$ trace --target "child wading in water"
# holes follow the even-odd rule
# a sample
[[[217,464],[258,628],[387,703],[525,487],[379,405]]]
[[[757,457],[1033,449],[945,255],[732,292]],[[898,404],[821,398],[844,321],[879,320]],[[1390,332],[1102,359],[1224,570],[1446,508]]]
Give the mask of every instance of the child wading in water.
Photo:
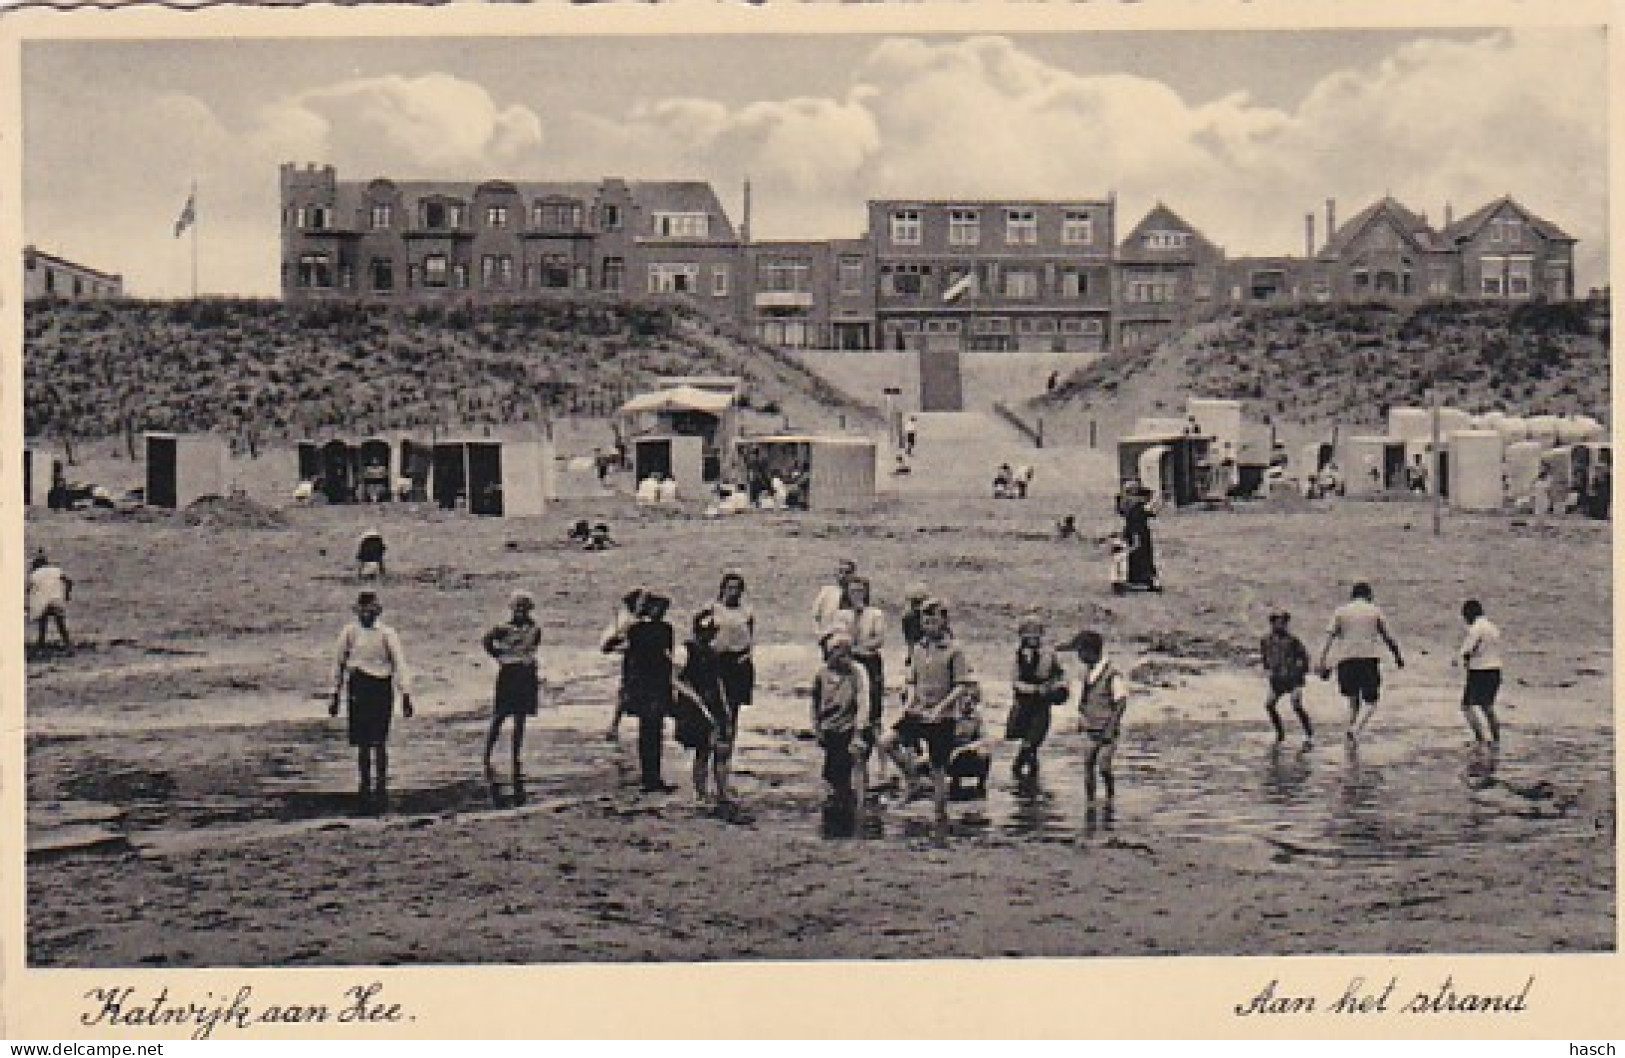
[[[539,627],[532,618],[534,602],[529,592],[517,591],[510,598],[511,616],[509,620],[490,629],[481,641],[487,653],[499,663],[493,702],[493,711],[484,750],[484,766],[488,772],[492,769],[492,754],[499,738],[504,719],[512,718],[511,752],[513,777],[517,784],[521,773],[521,755],[527,716],[535,716],[538,712],[540,675],[538,655],[541,635]]]
[[[1290,614],[1280,611],[1270,614],[1270,633],[1261,640],[1261,659],[1268,674],[1269,688],[1265,706],[1273,726],[1278,744],[1285,741],[1285,729],[1278,711],[1278,701],[1284,695],[1290,696],[1291,705],[1304,731],[1304,747],[1309,748],[1313,741],[1312,725],[1303,705],[1304,688],[1311,661],[1305,645],[1289,631]]]
[[[1088,739],[1085,762],[1085,789],[1087,800],[1092,804],[1096,799],[1097,775],[1104,788],[1105,800],[1110,803],[1115,793],[1112,759],[1119,740],[1121,719],[1128,703],[1124,681],[1104,654],[1103,637],[1097,632],[1085,631],[1079,633],[1069,645],[1076,649],[1077,655],[1085,670],[1079,701],[1080,727]]]
[[[735,716],[726,694],[718,652],[714,648],[718,627],[710,609],[695,614],[690,637],[683,645],[684,660],[677,679],[673,708],[676,719],[676,738],[681,745],[694,751],[693,782],[697,801],[704,803],[710,799],[712,780],[718,808],[730,807],[729,770],[734,734]]]
[[[1027,615],[1020,623],[1012,680],[1013,702],[1006,726],[1005,738],[1022,742],[1011,771],[1018,782],[1036,780],[1039,773],[1038,753],[1050,730],[1052,706],[1064,703],[1068,695],[1064,671],[1054,651],[1043,646],[1044,625],[1036,615]]]
[[[403,717],[413,717],[409,670],[397,632],[379,620],[383,609],[375,591],[360,592],[355,609],[356,619],[345,626],[338,639],[335,684],[329,708],[330,716],[338,716],[342,692],[348,684],[348,735],[350,744],[357,747],[359,782],[358,796],[364,803],[374,798],[381,809],[387,794],[387,742],[397,685],[401,693]]]

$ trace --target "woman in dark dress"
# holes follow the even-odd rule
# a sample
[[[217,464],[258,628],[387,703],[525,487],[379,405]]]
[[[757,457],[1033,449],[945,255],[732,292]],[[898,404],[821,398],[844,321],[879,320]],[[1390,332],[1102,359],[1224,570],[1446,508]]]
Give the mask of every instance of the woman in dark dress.
[[[1150,521],[1153,516],[1144,487],[1130,491],[1125,503],[1123,537],[1129,549],[1128,566],[1128,582],[1130,586],[1152,591],[1161,591],[1161,586],[1156,567]]]

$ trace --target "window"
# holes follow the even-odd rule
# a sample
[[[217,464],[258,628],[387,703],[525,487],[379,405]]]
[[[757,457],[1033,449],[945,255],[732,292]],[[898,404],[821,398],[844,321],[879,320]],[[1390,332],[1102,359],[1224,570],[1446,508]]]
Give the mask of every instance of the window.
[[[373,230],[388,230],[392,225],[392,205],[385,203],[380,203],[371,205],[370,214],[370,225]]]
[[[298,286],[310,288],[327,288],[332,286],[332,274],[330,256],[325,253],[310,252],[300,255],[298,267]]]
[[[531,226],[535,229],[548,232],[575,232],[580,230],[582,218],[582,207],[580,203],[572,200],[547,200],[533,204],[531,212]]]
[[[961,329],[961,321],[954,319],[929,319],[924,322],[924,332],[938,334],[958,334]]]
[[[730,268],[726,265],[713,265],[712,270],[712,294],[716,297],[724,297],[729,294],[730,282]]]
[[[987,335],[1002,335],[1010,333],[1010,321],[1006,318],[982,318],[973,321],[973,333]]]
[[[1006,243],[1010,245],[1036,245],[1038,241],[1038,228],[1036,212],[1030,209],[1012,209],[1006,211]]]
[[[450,226],[455,226],[456,222],[452,218],[452,211],[447,204],[436,201],[424,202],[420,207],[420,226],[426,229],[435,230],[443,230]]]
[[[329,207],[317,205],[308,207],[305,211],[307,230],[328,230],[331,226],[331,218],[332,212]]]
[[[978,246],[981,240],[979,213],[975,210],[950,210],[949,215],[948,241],[951,245],[966,246]]]
[[[1160,304],[1175,301],[1176,281],[1172,276],[1147,276],[1131,277],[1127,283],[1126,300],[1137,304]]]
[[[44,288],[47,293],[55,293],[55,274],[53,270],[46,268],[44,278]],[[301,269],[301,285],[311,285],[303,280],[303,269]]]
[[[83,283],[81,279],[76,277],[73,283],[73,293],[74,297],[81,297],[84,292]]]
[[[1511,258],[1508,262],[1507,273],[1507,295],[1513,297],[1528,297],[1532,292],[1532,260],[1525,256]]]
[[[864,263],[862,257],[844,257],[839,260],[838,269],[840,293],[844,295],[860,295],[864,293]]]
[[[1061,295],[1068,298],[1086,298],[1089,294],[1089,275],[1081,270],[1069,270],[1061,271]]]
[[[622,224],[622,213],[620,205],[610,204],[601,205],[599,212],[601,229],[607,232],[621,230]]]
[[[1089,244],[1093,242],[1093,217],[1089,211],[1069,210],[1063,216],[1061,239],[1063,243],[1074,245]]]
[[[486,207],[486,226],[493,229],[502,229],[507,227],[508,219],[508,207],[499,205]]]
[[[924,277],[929,274],[929,266],[919,265],[897,265],[882,273],[882,295],[917,296],[922,295],[924,288]]]
[[[1213,284],[1211,279],[1207,278],[1201,278],[1196,280],[1194,290],[1195,298],[1200,301],[1211,300],[1213,296]],[[1324,286],[1324,281],[1319,282]]]
[[[459,289],[467,289],[469,286],[469,269],[467,264],[459,262],[453,265],[452,276],[454,285]]]
[[[1031,299],[1038,297],[1038,276],[1035,271],[1024,269],[1009,269],[1004,274],[1004,296],[1011,298]]]
[[[1560,262],[1550,262],[1545,265],[1545,273],[1546,293],[1549,298],[1556,299],[1565,299],[1568,295],[1568,284],[1569,270],[1567,264]]]
[[[1435,296],[1447,295],[1451,292],[1448,267],[1440,265],[1429,265],[1428,270],[1428,285],[1427,290],[1428,294]]]
[[[1514,245],[1521,245],[1523,238],[1523,223],[1521,219],[1514,217],[1498,218],[1491,221],[1491,243]]]
[[[1190,237],[1189,232],[1177,231],[1151,231],[1146,234],[1144,242],[1147,248],[1161,250],[1183,249],[1189,245]]]
[[[899,210],[892,213],[890,219],[890,234],[892,243],[900,245],[920,245],[922,229],[920,212],[916,210]]]
[[[1062,334],[1072,335],[1085,334],[1099,334],[1103,332],[1102,320],[1095,318],[1063,317],[1060,321],[1060,330]]]
[[[681,213],[655,212],[654,217],[654,230],[657,235],[678,238],[706,238],[709,234],[709,224],[710,218],[708,214],[687,212]]]
[[[394,283],[393,261],[388,258],[373,258],[370,263],[370,284],[373,291],[389,291],[393,289]]]
[[[783,292],[806,293],[811,291],[811,263],[804,260],[764,260],[758,263],[758,289],[762,292]]]
[[[621,291],[624,285],[625,267],[624,259],[619,257],[608,257],[603,260],[602,267],[602,289],[609,291]]]
[[[648,292],[653,293],[697,293],[699,269],[695,264],[677,264],[653,263],[648,266]]]
[[[481,259],[481,287],[507,287],[512,285],[513,275],[513,263],[511,255],[484,255]]]
[[[442,288],[448,286],[448,262],[446,256],[442,254],[432,254],[425,257],[423,264],[423,286],[428,287]]]
[[[1506,258],[1498,256],[1486,256],[1481,259],[1481,293],[1486,296],[1499,297],[1505,294],[1504,274],[1506,267]]]
[[[562,254],[544,254],[540,259],[538,272],[541,287],[549,289],[564,289],[570,285],[572,270],[569,258]]]

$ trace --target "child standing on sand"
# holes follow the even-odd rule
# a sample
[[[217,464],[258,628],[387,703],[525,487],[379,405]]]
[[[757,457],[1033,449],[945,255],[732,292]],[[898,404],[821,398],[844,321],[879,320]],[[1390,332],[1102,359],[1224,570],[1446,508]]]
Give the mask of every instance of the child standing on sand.
[[[338,637],[334,687],[329,708],[330,717],[339,715],[341,695],[348,687],[348,739],[356,747],[359,778],[358,796],[364,804],[373,799],[381,809],[387,795],[387,744],[396,689],[400,690],[403,717],[413,717],[409,670],[397,632],[380,620],[383,608],[375,591],[360,591],[355,608],[355,620],[347,624]]]
[[[1096,797],[1097,777],[1104,787],[1105,800],[1109,803],[1114,798],[1115,788],[1112,761],[1121,733],[1121,720],[1128,702],[1125,682],[1105,656],[1103,637],[1095,631],[1082,631],[1068,644],[1076,653],[1085,670],[1079,698],[1080,728],[1087,737],[1085,765],[1085,790],[1087,799],[1092,805]]]
[[[825,661],[813,680],[811,695],[811,723],[824,756],[821,775],[828,788],[827,808],[837,811],[855,811],[861,808],[865,786],[864,762],[867,746],[864,723],[869,708],[870,694],[866,669],[853,660],[851,636],[844,631],[836,631],[824,638],[823,645]]]
[[[719,629],[712,610],[707,609],[695,614],[690,637],[683,645],[683,659],[677,679],[673,703],[678,743],[694,751],[693,778],[696,800],[703,804],[710,799],[713,778],[716,804],[723,809],[731,803],[728,777],[734,730],[735,714],[728,701],[718,652],[714,648]]]
[[[1292,707],[1304,731],[1304,748],[1310,748],[1313,740],[1312,725],[1303,705],[1304,689],[1310,661],[1305,644],[1289,631],[1290,613],[1278,610],[1269,616],[1270,632],[1261,641],[1260,647],[1262,663],[1268,674],[1269,689],[1265,705],[1275,732],[1277,744],[1285,741],[1285,730],[1276,705],[1283,695],[1289,695]]]

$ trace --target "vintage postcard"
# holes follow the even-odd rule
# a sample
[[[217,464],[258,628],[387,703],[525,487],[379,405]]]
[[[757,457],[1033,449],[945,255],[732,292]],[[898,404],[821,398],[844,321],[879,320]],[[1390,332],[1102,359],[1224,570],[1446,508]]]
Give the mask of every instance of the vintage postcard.
[[[17,11],[2,19],[4,571],[17,596],[3,627],[3,1033],[33,1039],[726,1036],[1618,1037],[1621,1033],[1611,443],[1614,11],[1611,5],[1096,5],[501,7]]]

